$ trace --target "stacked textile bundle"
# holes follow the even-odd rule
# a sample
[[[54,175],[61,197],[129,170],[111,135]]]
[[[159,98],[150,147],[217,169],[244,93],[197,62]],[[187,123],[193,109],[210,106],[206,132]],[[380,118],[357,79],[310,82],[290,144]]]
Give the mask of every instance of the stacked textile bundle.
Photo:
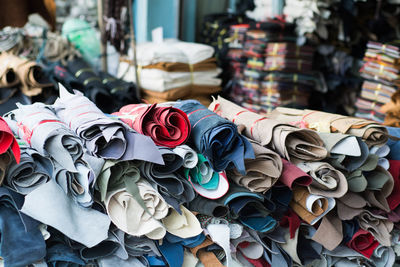
[[[188,99],[192,98],[197,99],[205,104],[210,104],[210,94],[219,92],[221,81],[217,76],[221,73],[221,69],[217,68],[216,61],[213,57],[214,49],[210,46],[194,43],[184,42],[173,40],[167,40],[161,43],[144,43],[137,46],[137,57],[139,85],[142,90],[142,95],[144,99],[151,103],[170,101],[175,101],[179,99]],[[135,71],[127,61],[120,64],[119,73],[126,81],[135,81]]]
[[[384,127],[372,121],[309,110],[277,108],[267,117],[252,112],[220,97],[214,100],[208,108],[194,100],[156,104],[129,104],[108,117],[78,90],[71,93],[61,86],[60,96],[53,106],[40,103],[19,106],[0,120],[2,143],[0,150],[0,176],[2,200],[0,207],[1,256],[5,266],[48,265],[100,266],[212,266],[360,266],[392,266],[399,255],[400,193],[398,189],[400,174],[399,141],[388,140],[388,134],[400,137],[400,129]]]
[[[362,86],[361,96],[357,100],[356,105],[357,109],[356,116],[375,120],[379,122],[383,122],[385,118],[385,113],[389,113],[391,109],[390,104],[384,108],[382,108],[383,105],[390,102],[392,96],[400,87],[400,46],[389,43],[385,44],[373,42],[368,42],[364,58],[364,64],[360,71],[362,77],[366,79]]]
[[[228,53],[228,57],[231,61],[231,68],[233,72],[234,85],[231,94],[232,99],[238,103],[243,103],[248,108],[257,112],[266,113],[278,106],[292,105],[303,107],[307,107],[311,89],[316,87],[320,87],[319,79],[312,71],[312,64],[314,51],[313,47],[305,45],[300,47],[296,45],[293,24],[287,24],[278,20],[266,22],[244,25],[237,25],[231,26],[231,38],[235,40],[231,44],[231,48]],[[241,37],[244,31],[244,38]]]

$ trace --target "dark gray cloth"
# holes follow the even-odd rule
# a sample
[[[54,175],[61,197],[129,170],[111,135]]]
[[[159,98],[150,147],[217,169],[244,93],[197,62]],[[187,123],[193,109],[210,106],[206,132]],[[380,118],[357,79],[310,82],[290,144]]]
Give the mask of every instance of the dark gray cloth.
[[[123,122],[109,118],[92,102],[81,93],[76,90],[74,95],[70,93],[60,84],[60,98],[57,99],[54,105],[57,116],[77,134],[82,139],[87,150],[92,154],[105,159],[124,160],[141,160],[163,164],[162,158],[151,138],[140,134],[127,127]]]

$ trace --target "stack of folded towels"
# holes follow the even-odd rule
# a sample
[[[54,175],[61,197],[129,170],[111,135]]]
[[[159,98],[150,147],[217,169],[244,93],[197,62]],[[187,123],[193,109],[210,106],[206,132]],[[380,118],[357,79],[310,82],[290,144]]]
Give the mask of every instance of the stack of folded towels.
[[[60,85],[59,96],[52,106],[38,102],[31,105],[20,105],[0,119],[0,235],[0,264],[6,266],[97,266],[101,267],[128,266],[210,267],[265,266],[392,266],[400,257],[400,142],[388,139],[390,135],[400,137],[400,129],[383,126],[373,121],[316,111],[278,107],[266,117],[219,97],[207,107],[195,100],[150,104],[130,104],[107,116],[80,91],[69,91]]]
[[[287,106],[304,107],[308,106],[308,100],[312,89],[318,86],[319,78],[313,74],[312,65],[314,50],[312,46],[305,45],[300,47],[295,44],[296,38],[293,24],[285,23],[279,20],[272,20],[267,22],[236,25],[231,26],[231,48],[228,53],[228,57],[231,61],[231,66],[233,77],[231,97],[235,102],[240,103],[251,110],[263,113],[269,112],[274,108],[278,106]]]
[[[139,84],[142,90],[142,98],[151,103],[173,101],[180,99],[196,99],[207,105],[210,103],[210,95],[220,91],[221,80],[217,78],[221,71],[216,64],[216,60],[213,56],[214,50],[211,46],[195,43],[183,42],[175,40],[167,40],[160,43],[144,43],[137,46],[137,53],[138,74]],[[119,73],[126,81],[135,81],[135,69],[127,62],[122,61],[119,69]]]
[[[364,62],[365,62],[360,71],[362,77],[366,79],[363,84],[360,97],[357,99],[356,103],[357,111],[355,115],[359,117],[371,119],[379,122],[383,122],[385,118],[385,113],[390,113],[391,109],[390,104],[382,109],[385,104],[389,103],[393,94],[400,88],[400,44],[390,43],[384,44],[370,41],[367,45],[367,49],[364,58]]]

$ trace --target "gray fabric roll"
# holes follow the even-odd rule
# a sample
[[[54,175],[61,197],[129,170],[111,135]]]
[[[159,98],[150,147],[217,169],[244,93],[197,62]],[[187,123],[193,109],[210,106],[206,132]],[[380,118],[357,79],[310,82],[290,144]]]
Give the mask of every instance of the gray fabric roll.
[[[24,195],[28,194],[35,189],[48,181],[52,177],[53,171],[53,166],[50,160],[42,156],[34,149],[21,142],[19,142],[21,153],[21,157],[19,165],[14,160],[9,167],[6,174],[6,180],[9,187],[13,190]]]
[[[140,134],[127,127],[123,122],[109,118],[92,102],[81,93],[75,90],[75,94],[70,94],[61,84],[59,86],[60,96],[53,105],[55,109],[57,116],[73,130],[83,141],[87,149],[91,154],[105,159],[124,160],[141,160],[163,164],[162,158],[151,138]]]
[[[18,136],[39,152],[43,156],[49,156],[69,171],[77,172],[75,162],[83,155],[82,144],[80,140],[53,112],[51,108],[42,103],[35,103],[31,105],[25,105],[17,104],[18,108],[6,114],[4,118],[10,127],[14,134]]]
[[[197,154],[193,149],[186,145],[181,145],[174,148],[173,147],[173,152],[180,156],[182,159],[183,157],[183,167],[190,169],[194,168],[197,164],[198,160]]]
[[[82,244],[90,248],[98,244],[108,237],[108,231],[110,224],[110,220],[107,215],[93,209],[81,207],[63,192],[62,188],[58,186],[54,180],[50,180],[49,182],[39,187],[27,195],[26,195],[24,204],[21,211],[31,217],[58,230],[69,238]]]
[[[64,191],[64,192],[79,204],[84,207],[90,207],[93,201],[90,188],[94,181],[95,177],[93,172],[87,165],[83,160],[79,160],[74,163],[78,172],[71,172],[64,168],[56,162],[52,163],[54,164],[53,178],[56,182]]]
[[[183,166],[184,159],[178,155],[171,149],[163,147],[158,147],[166,165],[162,165],[144,162],[140,165],[140,170],[142,174],[161,195],[169,205],[171,205],[175,210],[180,211],[179,205],[189,202],[194,199],[195,193],[191,184],[180,174],[176,171]]]

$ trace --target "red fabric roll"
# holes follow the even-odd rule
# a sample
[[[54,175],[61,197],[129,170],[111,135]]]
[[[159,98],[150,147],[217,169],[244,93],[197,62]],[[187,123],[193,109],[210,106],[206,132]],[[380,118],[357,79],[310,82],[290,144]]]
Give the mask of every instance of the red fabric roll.
[[[298,185],[307,186],[311,184],[312,180],[311,176],[304,172],[295,165],[288,161],[282,158],[283,166],[283,168],[281,176],[278,181],[279,181],[291,189],[294,185]]]
[[[0,154],[6,153],[9,147],[12,151],[16,161],[18,164],[20,161],[20,149],[17,141],[8,125],[4,119],[0,117]]]
[[[400,160],[390,160],[390,166],[389,171],[391,174],[393,178],[394,182],[393,190],[392,192],[387,199],[387,201],[389,205],[390,210],[393,210],[400,205]]]
[[[347,244],[348,247],[358,252],[368,258],[370,258],[372,255],[375,249],[379,246],[379,242],[375,239],[371,233],[362,229],[361,229],[356,232],[352,238]]]
[[[122,107],[119,112],[112,113],[136,131],[152,138],[156,145],[172,148],[185,143],[189,137],[190,131],[190,123],[186,114],[179,109],[171,107],[158,107],[156,103],[151,105],[143,104],[133,104]]]

